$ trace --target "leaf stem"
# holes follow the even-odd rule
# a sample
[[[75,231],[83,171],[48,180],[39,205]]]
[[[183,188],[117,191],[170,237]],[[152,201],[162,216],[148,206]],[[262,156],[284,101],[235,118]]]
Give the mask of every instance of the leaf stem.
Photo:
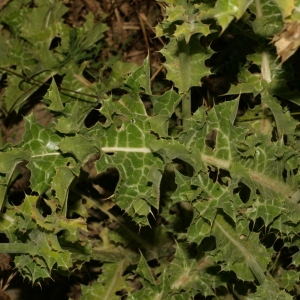
[[[255,0],[256,11],[257,15],[256,13],[256,18],[258,19],[262,18],[263,14],[262,15],[262,10],[260,0]]]
[[[268,82],[269,84],[271,81],[271,74],[270,67],[269,56],[267,52],[265,51],[263,51],[261,55],[262,55],[262,61],[261,70],[262,78]]]
[[[189,71],[190,66],[189,59],[190,61],[189,45],[184,38],[177,40],[177,42],[179,55],[179,61],[180,71],[182,74],[181,79],[182,77],[182,84],[181,82],[182,90],[183,95],[182,100],[182,110],[183,126],[183,130],[186,131],[188,127],[188,123],[190,118],[191,118],[191,99],[190,88],[189,83],[188,85],[189,80],[187,80],[186,75],[190,74],[190,69]]]
[[[183,127],[183,131],[187,131],[188,127],[189,120],[191,117],[191,91],[187,91],[183,96],[182,101],[182,115]]]

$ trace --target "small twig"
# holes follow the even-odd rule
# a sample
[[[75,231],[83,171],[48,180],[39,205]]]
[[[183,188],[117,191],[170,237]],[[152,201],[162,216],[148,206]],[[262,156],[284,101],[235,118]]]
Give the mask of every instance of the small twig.
[[[4,286],[3,284],[3,280],[2,277],[0,283],[2,291],[5,291],[8,287],[10,283],[13,278],[17,273],[18,272],[15,272],[11,274],[10,275],[7,280]]]
[[[141,51],[133,51],[126,56],[126,58],[134,57],[145,53],[147,51],[143,50],[139,50]]]
[[[118,24],[121,31],[122,41],[123,43],[124,41],[124,34],[122,22],[119,12],[118,8],[115,8],[114,11],[117,21]]]
[[[151,83],[153,81],[158,74],[164,67],[162,64],[155,72],[150,79]]]
[[[152,32],[156,35],[156,32],[148,20],[147,16],[142,12],[140,14],[139,12],[139,17],[144,21]],[[165,45],[164,41],[159,37],[157,37],[162,44],[163,45]]]
[[[10,1],[8,0],[3,0],[0,4],[0,10],[2,10],[2,8]]]
[[[150,48],[147,34],[144,22],[142,17],[141,16],[140,12],[138,15],[140,23],[144,38],[146,46],[148,50],[148,52]]]

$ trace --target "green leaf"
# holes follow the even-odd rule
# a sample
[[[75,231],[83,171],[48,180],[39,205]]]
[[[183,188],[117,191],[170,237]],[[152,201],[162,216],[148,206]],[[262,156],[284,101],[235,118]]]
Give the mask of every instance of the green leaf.
[[[116,293],[121,291],[125,289],[128,291],[131,289],[129,285],[125,280],[125,279],[122,275],[124,271],[126,266],[125,264],[125,260],[124,260],[116,264],[114,263],[109,263],[105,264],[102,268],[102,272],[97,281],[91,286],[81,286],[82,290],[82,299],[92,299],[115,300],[119,300],[120,298]]]
[[[246,297],[246,299],[254,299],[273,300],[273,299],[280,300],[292,300],[293,298],[291,295],[287,294],[284,290],[280,290],[279,286],[277,285],[275,281],[268,279],[262,284],[262,285],[257,287],[257,292]]]
[[[217,19],[219,24],[222,28],[222,32],[224,32],[231,22],[236,18],[236,19],[240,19],[244,14],[248,7],[253,1],[254,0],[244,0],[240,1],[236,0],[218,0],[216,3],[214,8],[206,13],[205,14],[206,18],[211,18],[213,17]]]
[[[48,90],[46,96],[45,94],[44,99],[50,101],[50,105],[49,105],[48,109],[55,111],[59,111],[63,110],[64,106],[63,106],[59,92],[54,78],[53,78],[50,86]]]
[[[47,3],[45,2],[43,6],[32,8],[26,15],[22,28],[21,32],[23,37],[29,37],[37,33],[54,24],[59,21],[62,16],[68,11],[67,7],[61,2]]]
[[[92,13],[91,13],[86,16],[87,20],[87,21],[85,25],[86,30],[85,28],[86,31],[82,39],[79,44],[80,51],[85,50],[86,50],[95,45],[96,41],[97,42],[104,37],[104,32],[106,32],[108,28],[106,24],[101,22],[97,22],[97,23],[93,25],[94,21],[92,20],[94,19]],[[88,30],[87,31],[86,29],[90,29]]]
[[[191,201],[197,198],[197,196],[201,193],[201,189],[200,187],[196,188],[195,187],[198,182],[192,178],[183,175],[175,169],[175,182],[177,186],[177,187],[176,191],[172,194],[172,199],[174,203],[178,202],[187,201]]]
[[[280,10],[283,18],[284,19],[290,16],[295,7],[294,5],[294,1],[292,0],[288,0],[283,3],[282,1],[278,0],[274,0],[275,4],[276,3]]]
[[[106,121],[105,126],[109,126],[113,122],[115,126],[120,127],[124,118],[126,120],[130,119],[133,123],[136,117],[141,118],[139,117],[145,118],[147,115],[145,107],[139,96],[135,93],[131,93],[131,95],[124,95],[121,99],[117,101],[113,101],[112,97],[107,98],[103,100],[103,103],[100,112],[106,117]],[[115,116],[118,114],[119,118]]]
[[[2,21],[7,24],[13,30],[14,34],[18,35],[20,30],[22,27],[24,20],[25,15],[29,12],[29,9],[25,6],[30,2],[26,0],[22,1],[14,1],[9,3],[9,5],[4,6],[3,10],[1,12]]]
[[[200,262],[195,259],[190,259],[185,251],[178,245],[177,246],[175,256],[169,269],[171,289],[173,292],[178,291],[185,290],[184,296],[187,297],[188,295],[192,296],[196,295],[199,290],[205,297],[210,296],[215,294],[213,289],[215,288],[214,281],[209,274],[205,272],[205,266],[205,262]]]
[[[129,294],[129,299],[161,299],[168,298],[185,299],[188,297],[194,297],[200,290],[203,295],[207,296],[215,294],[213,290],[218,285],[217,280],[206,273],[206,268],[211,266],[211,264],[189,258],[187,252],[181,248],[178,244],[174,258],[169,266],[163,268],[163,270],[155,282],[153,280],[153,276],[145,260],[144,259],[142,264],[140,261],[137,271],[138,274],[142,276],[142,283],[144,287],[142,290],[136,291],[132,294]]]
[[[164,35],[168,37],[175,36],[177,40],[185,39],[187,44],[193,34],[197,34],[208,35],[210,32],[209,26],[201,22],[203,18],[201,13],[206,10],[204,4],[197,4],[187,3],[187,1],[183,1],[180,3],[176,2],[176,6],[171,4],[167,6],[166,11],[167,16],[161,23],[157,25],[156,30],[157,36],[162,36]]]
[[[146,299],[144,300],[162,299],[167,297],[170,296],[170,292],[171,288],[166,271],[165,269],[160,276],[160,284],[158,285],[153,285],[151,284],[147,281],[143,281],[143,289],[128,294],[128,299],[131,300]]]
[[[49,187],[57,168],[74,164],[74,159],[70,157],[63,157],[59,151],[59,144],[61,141],[61,137],[48,128],[44,128],[35,121],[33,113],[26,118],[26,131],[23,138],[24,142],[23,150],[31,152],[31,157],[28,164],[28,167],[31,171],[31,176],[30,180],[32,189],[42,195]]]
[[[0,153],[0,173],[7,173],[12,174],[13,171],[16,165],[20,162],[29,160],[30,156],[29,152],[21,149],[16,148],[12,148],[7,150]]]
[[[249,7],[250,11],[258,17],[251,23],[253,30],[257,35],[267,38],[269,38],[280,31],[283,27],[282,16],[276,1],[261,0],[253,3]]]
[[[247,210],[246,215],[255,222],[256,219],[261,218],[264,220],[266,226],[267,226],[277,217],[284,211],[284,208],[282,204],[284,201],[281,197],[277,197],[272,199],[267,200],[260,197],[257,197],[257,198],[251,207]]]
[[[1,209],[5,200],[7,191],[11,182],[13,174],[16,168],[17,164],[24,161],[28,161],[30,158],[30,154],[28,151],[24,151],[21,149],[14,148],[10,149],[10,147],[7,148],[5,152],[0,152],[0,173],[5,174],[7,174],[5,176],[1,176],[0,193],[0,207]]]
[[[92,155],[99,152],[101,140],[100,143],[95,139],[90,139],[80,134],[78,134],[73,137],[67,137],[61,140],[60,144],[59,142],[59,147],[61,151],[65,153],[70,152],[68,153],[73,153],[77,159],[79,159],[82,163],[86,163],[91,156]]]
[[[66,212],[67,206],[67,205],[68,189],[66,186],[69,187],[75,176],[72,172],[68,167],[60,167],[62,168],[58,168],[52,182],[52,187],[55,191],[56,195],[56,197],[62,209],[63,207]]]
[[[35,229],[29,233],[27,243],[29,247],[26,250],[27,254],[20,255],[15,258],[15,262],[17,267],[21,268],[21,274],[29,279],[34,282],[39,279],[46,278],[50,277],[51,271],[55,269],[61,268],[65,270],[69,269],[72,265],[71,254],[68,250],[63,250],[58,242],[57,237],[51,234],[47,234],[39,230]],[[34,200],[36,201],[35,197],[28,196],[25,200],[25,202]],[[26,217],[26,213],[20,212]]]
[[[169,121],[176,107],[182,99],[182,96],[178,94],[172,89],[171,89],[161,95],[152,95],[150,99],[153,105],[153,108],[155,115],[149,120],[152,130],[157,133],[162,137],[168,137]]]
[[[15,75],[9,75],[8,78],[8,87],[5,92],[4,100],[5,108],[5,112],[8,114],[15,110],[18,112],[19,108],[27,101],[32,94],[38,90],[40,86],[39,85],[31,84],[22,88],[22,83],[24,83],[24,79],[20,78]],[[54,75],[54,73],[48,72],[44,72],[37,78],[40,82],[44,83],[45,82]]]
[[[135,70],[132,74],[129,75],[125,81],[125,84],[129,86],[132,90],[136,92],[139,92],[146,91],[144,92],[150,95],[152,94],[151,90],[150,75],[150,61],[148,56],[144,61],[143,65]]]
[[[153,108],[155,115],[164,115],[170,117],[174,112],[176,107],[179,103],[181,100],[182,96],[178,94],[172,89],[168,90],[168,91],[161,95],[152,95],[150,98],[153,105]]]
[[[119,128],[112,124],[106,128],[99,124],[89,131],[88,135],[92,140],[99,139],[102,152],[107,154],[102,155],[95,164],[98,173],[105,171],[108,167],[113,166],[118,170],[120,178],[115,192],[115,200],[118,205],[142,225],[148,224],[147,216],[151,210],[151,205],[158,209],[159,205],[159,194],[157,191],[161,177],[157,171],[163,169],[163,161],[151,151],[150,144],[157,138],[151,133],[147,115],[132,114],[132,119],[123,121]],[[153,172],[159,175],[158,177],[153,176]],[[120,101],[116,105],[123,105]],[[119,106],[122,111],[124,106]],[[124,111],[128,111],[125,105]]]
[[[87,105],[90,110],[98,101],[98,91],[96,83],[92,83],[83,76],[83,73],[87,66],[87,62],[84,62],[80,67],[70,63],[63,70],[67,73],[61,85],[64,90],[61,94],[62,102],[66,103],[70,102],[73,103],[77,100],[84,109]],[[87,112],[86,110],[81,111],[82,118],[86,117]]]
[[[291,291],[298,285],[299,281],[299,274],[296,270],[290,269],[292,270],[287,270],[281,269],[280,272],[280,281],[282,288],[289,292],[293,292]]]
[[[159,116],[154,116],[148,121],[150,121],[151,129],[160,136],[163,137],[167,137],[168,135],[169,123],[170,117],[162,115],[157,115]]]
[[[204,49],[200,44],[198,35],[193,35],[187,44],[185,40],[175,41],[177,40],[173,39],[165,46],[161,52],[165,57],[166,61],[164,65],[168,71],[167,75],[167,79],[173,81],[175,85],[179,90],[180,93],[183,93],[187,91],[193,86],[199,86],[201,78],[211,74],[210,70],[205,66],[205,60],[209,59],[213,52],[207,48],[208,49]]]
[[[56,263],[58,268],[61,267],[66,270],[72,266],[71,256],[70,252],[61,248],[59,244],[56,236],[52,235],[48,236],[40,231],[34,231],[29,234],[30,238],[35,245],[35,247],[31,250],[30,255],[35,256],[40,255],[46,263],[48,269],[50,272]]]
[[[80,130],[82,122],[82,118],[85,114],[86,112],[90,110],[90,105],[88,105],[88,108],[83,108],[81,104],[77,101],[74,103],[67,103],[63,111],[63,115],[61,115],[55,127],[56,130],[60,132],[65,134],[70,133],[77,132]]]
[[[212,251],[211,256],[216,262],[221,262],[222,270],[227,271],[231,270],[235,272],[238,278],[244,281],[254,281],[256,278],[261,285],[265,280],[265,274],[269,261],[269,257],[265,247],[259,244],[258,234],[252,233],[245,240],[245,236],[235,230],[235,229],[222,215],[218,214],[215,219],[212,229],[212,235],[214,235],[216,239],[216,250]]]
[[[15,257],[14,262],[20,273],[23,277],[27,278],[33,282],[37,281],[37,279],[49,278],[51,275],[47,267],[45,262],[41,259],[36,257],[33,260],[33,257],[29,255],[23,254],[24,255],[17,256]]]
[[[278,135],[278,139],[282,139],[284,134],[285,135],[291,136],[294,134],[296,126],[299,123],[291,117],[290,112],[286,109],[282,109],[282,108],[275,98],[271,97],[267,95],[263,97],[263,99],[264,103],[268,106],[272,113],[274,117],[276,124],[276,128]]]
[[[245,66],[241,69],[238,75],[238,79],[239,83],[236,85],[232,85],[227,95],[231,95],[243,93],[252,93],[256,96],[262,94],[268,98],[268,94],[271,96],[275,95],[281,97],[298,105],[299,105],[299,99],[300,93],[296,90],[291,91],[286,82],[295,80],[293,75],[292,66],[287,63],[284,67],[276,62],[276,58],[273,54],[263,51],[248,55],[247,57],[248,61],[257,65],[261,69],[261,73],[251,73]]]
[[[131,63],[118,61],[112,66],[112,72],[109,77],[110,78],[105,78],[105,81],[104,88],[108,91],[112,90],[113,88],[117,88],[123,85],[123,81],[126,77],[126,75],[130,74],[136,71],[137,66],[135,63]]]
[[[148,265],[146,260],[142,254],[141,254],[139,263],[136,270],[138,274],[139,274],[150,283],[153,285],[156,285],[156,280],[152,273],[150,268]]]
[[[243,68],[239,71],[238,78],[239,83],[236,85],[232,85],[226,95],[235,95],[243,93],[253,93],[254,96],[256,96],[262,92],[263,88],[262,81],[260,77],[255,74],[250,73],[247,69]]]

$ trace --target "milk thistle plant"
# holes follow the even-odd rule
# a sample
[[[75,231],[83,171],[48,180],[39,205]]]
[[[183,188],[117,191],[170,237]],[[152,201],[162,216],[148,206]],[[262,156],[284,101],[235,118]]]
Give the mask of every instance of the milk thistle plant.
[[[115,59],[100,62],[94,60],[105,46],[105,35],[108,27],[104,21],[95,22],[92,14],[88,14],[83,26],[71,28],[62,19],[68,9],[62,1],[16,0],[9,2],[1,11],[0,70],[4,89],[2,95],[2,110],[5,117],[20,112],[35,93],[45,89],[41,101],[53,118],[43,126],[32,113],[25,116],[25,133],[19,143],[2,143],[0,155],[0,231],[3,236],[0,252],[14,254],[14,266],[22,276],[42,285],[44,280],[54,276],[76,276],[89,261],[99,261],[102,270],[90,285],[81,284],[82,299],[291,299],[299,298],[300,232],[299,152],[300,148],[298,118],[300,99],[297,65],[300,28],[300,0],[174,0],[156,1],[165,12],[154,31],[166,43],[161,50],[166,76],[162,83],[167,89],[159,90],[153,86],[150,56],[140,66]],[[108,195],[98,198],[82,186],[90,184],[84,168],[90,161],[101,183],[101,178],[115,178],[115,185]],[[25,164],[30,176],[29,185],[20,204],[11,200],[12,187],[19,173],[19,164]],[[89,127],[85,123],[87,116],[95,109],[103,117]],[[211,87],[212,81],[218,86],[224,82],[226,87],[217,93]],[[98,229],[98,238],[90,238],[88,232]]]

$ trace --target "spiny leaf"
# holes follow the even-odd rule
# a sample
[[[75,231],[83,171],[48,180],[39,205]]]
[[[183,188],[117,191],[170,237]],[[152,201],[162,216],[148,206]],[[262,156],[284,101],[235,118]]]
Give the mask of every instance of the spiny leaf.
[[[35,246],[30,253],[33,257],[36,256],[41,256],[46,263],[48,269],[50,272],[56,263],[58,268],[59,267],[66,269],[70,268],[72,265],[71,254],[68,250],[63,250],[59,244],[56,236],[52,235],[48,236],[40,231],[32,231],[29,235],[30,238],[35,245]]]
[[[152,273],[150,268],[147,263],[147,262],[142,254],[141,254],[139,263],[137,269],[137,273],[142,275],[142,277],[148,281],[153,285],[156,285],[156,280]]]
[[[216,238],[216,250],[212,252],[211,257],[217,262],[221,262],[222,268],[225,271],[233,270],[239,279],[246,281],[254,281],[256,278],[261,285],[265,280],[265,274],[269,261],[269,257],[264,246],[260,245],[258,241],[258,235],[252,232],[246,240],[243,235],[235,230],[226,219],[223,215],[218,214],[215,219],[212,229],[212,233]]]
[[[62,152],[69,152],[74,154],[76,158],[80,160],[82,163],[86,163],[92,154],[97,153],[101,150],[100,149],[101,141],[99,141],[95,139],[90,139],[80,134],[76,134],[75,136],[71,137],[67,137],[62,140],[59,144],[59,148],[60,148]]]
[[[282,204],[283,200],[282,198],[278,197],[273,199],[269,199],[267,200],[260,197],[256,197],[258,198],[253,202],[252,207],[247,210],[246,215],[255,222],[256,219],[261,218],[265,221],[265,225],[267,226],[278,216],[284,211],[284,208]]]
[[[52,187],[56,193],[56,198],[57,198],[62,209],[66,212],[67,206],[67,199],[69,190],[65,187],[67,186],[69,187],[75,176],[73,172],[67,167],[63,167],[56,169],[56,173],[54,177],[53,176]]]
[[[267,38],[271,37],[276,33],[277,33],[281,30],[283,25],[281,13],[275,1],[261,0],[258,2],[254,2],[248,7],[251,13],[255,14],[257,18],[251,24],[255,33],[259,35]]]
[[[214,8],[210,10],[205,13],[204,14],[206,18],[216,18],[222,28],[222,32],[224,32],[229,25],[235,18],[237,19],[241,18],[247,9],[249,5],[254,1],[252,0],[244,0],[240,1],[236,0],[218,0],[216,3]]]
[[[195,295],[199,290],[205,297],[214,295],[215,282],[210,275],[205,272],[205,265],[204,261],[200,262],[195,259],[188,258],[187,253],[182,249],[180,245],[177,245],[176,253],[169,270],[170,276],[170,282],[172,291],[186,290],[186,293],[184,295],[190,294],[191,296]]]
[[[275,4],[276,3],[280,10],[282,14],[283,19],[287,18],[288,17],[292,14],[293,9],[295,8],[293,0],[288,0],[283,3],[282,1],[278,0],[274,0]]]
[[[281,285],[286,291],[290,292],[298,285],[299,281],[299,275],[297,271],[292,269],[290,270],[286,270],[282,269],[278,272],[280,272]]]
[[[46,264],[42,259],[38,259],[37,257],[33,258],[33,257],[29,255],[23,254],[24,255],[16,256],[14,260],[16,267],[20,270],[20,274],[24,277],[27,278],[33,282],[34,282],[38,279],[49,278],[51,275],[48,269]]]
[[[164,48],[161,52],[166,58],[166,63],[164,64],[168,72],[166,77],[173,82],[178,89],[181,94],[187,91],[193,86],[199,86],[200,79],[205,76],[210,74],[210,70],[205,66],[205,61],[211,56],[213,52],[208,49],[204,49],[200,44],[198,35],[193,35],[187,44],[185,40],[177,41],[173,39]]]
[[[54,78],[53,78],[50,86],[47,92],[47,93],[44,97],[45,100],[46,98],[49,102],[50,101],[49,109],[55,111],[61,111],[64,107],[62,103],[60,95]]]
[[[54,24],[59,21],[62,16],[66,13],[67,7],[61,2],[57,2],[52,4],[45,2],[43,6],[35,7],[28,12],[24,21],[22,28],[22,34],[25,38],[35,34]]]
[[[149,120],[152,130],[157,133],[162,137],[167,137],[168,135],[169,121],[176,107],[182,99],[182,96],[178,94],[172,89],[170,89],[162,95],[151,95],[151,101],[153,105],[153,108],[155,115]]]
[[[291,137],[294,134],[296,126],[299,123],[291,117],[290,112],[286,109],[284,110],[276,100],[268,95],[265,95],[263,99],[264,103],[269,107],[274,117],[276,124],[276,128],[278,135],[278,139],[282,139],[284,134]]]
[[[136,291],[133,293],[129,293],[128,298],[128,299],[133,300],[144,299],[146,300],[161,299],[168,297],[170,294],[170,285],[167,273],[166,271],[165,272],[164,270],[160,276],[160,283],[161,284],[153,285],[147,281],[143,281],[143,285],[144,285],[143,289]]]
[[[41,194],[45,192],[49,187],[55,172],[55,168],[62,167],[74,162],[74,159],[62,156],[58,151],[61,138],[51,130],[43,127],[36,122],[32,114],[26,118],[26,131],[24,135],[24,144],[23,149],[31,152],[31,157],[28,164],[28,167],[31,171],[31,176],[30,180],[32,189]]]
[[[149,125],[146,118],[142,119],[137,118],[123,123],[120,129],[111,126],[107,128],[100,126],[96,127],[88,134],[93,137],[99,137],[102,151],[109,154],[103,155],[95,164],[98,172],[104,172],[108,166],[114,166],[119,172],[120,179],[116,191],[116,201],[120,207],[126,211],[130,215],[139,220],[140,225],[149,223],[145,218],[150,212],[150,204],[158,209],[159,201],[159,196],[155,191],[157,185],[160,181],[161,176],[156,178],[154,184],[148,184],[154,179],[151,175],[151,171],[154,165],[157,169],[161,169],[163,164],[159,157],[153,155],[149,145],[156,138],[150,132]],[[151,195],[157,195],[154,197],[148,197]]]
[[[6,197],[6,194],[10,184],[11,184],[12,177],[18,163],[25,161],[28,161],[30,157],[30,153],[21,149],[6,147],[8,149],[4,149],[0,153],[0,173],[4,174],[6,174],[1,176],[0,193],[0,208],[2,208],[4,201]]]
[[[144,90],[147,94],[151,95],[152,94],[151,90],[150,77],[150,61],[148,56],[144,61],[144,64],[140,67],[136,69],[133,73],[128,76],[125,82],[125,84],[129,86],[132,90],[136,92],[140,92]]]
[[[292,300],[293,298],[292,296],[288,294],[283,290],[281,290],[274,280],[267,279],[262,285],[257,287],[257,292],[246,297],[246,299],[256,299],[271,300],[275,299],[282,300]]]
[[[82,299],[92,299],[115,300],[119,300],[119,296],[115,293],[125,290],[130,291],[131,289],[129,285],[125,280],[125,279],[122,275],[124,271],[126,266],[125,264],[125,260],[124,260],[116,264],[114,263],[109,263],[105,264],[102,268],[102,272],[97,281],[93,285],[88,287],[82,285]]]

